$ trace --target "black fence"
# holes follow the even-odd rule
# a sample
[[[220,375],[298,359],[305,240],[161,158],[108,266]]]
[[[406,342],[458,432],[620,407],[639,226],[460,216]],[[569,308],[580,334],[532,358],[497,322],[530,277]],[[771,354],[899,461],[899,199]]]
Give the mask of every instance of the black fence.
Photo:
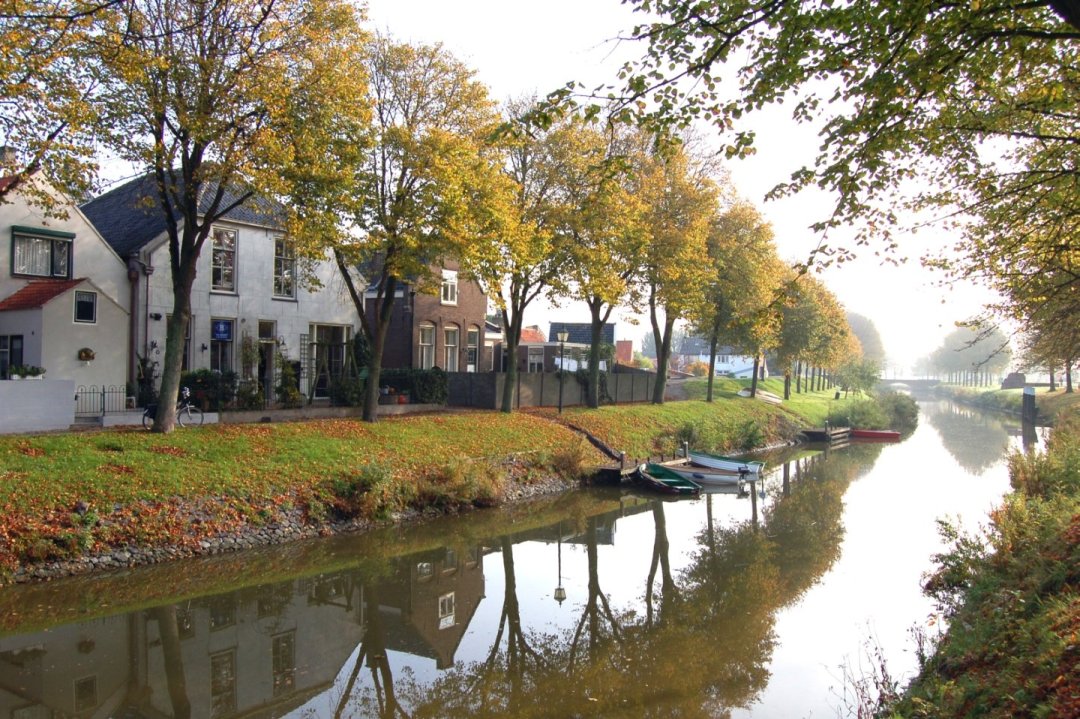
[[[116,413],[135,408],[135,398],[128,395],[127,385],[81,385],[76,388],[75,403],[75,416],[101,416],[108,413]]]

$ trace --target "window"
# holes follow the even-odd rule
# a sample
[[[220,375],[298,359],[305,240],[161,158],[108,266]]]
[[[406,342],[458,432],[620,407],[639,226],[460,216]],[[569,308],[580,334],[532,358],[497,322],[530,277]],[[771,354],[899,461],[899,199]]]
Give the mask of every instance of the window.
[[[211,717],[216,718],[226,716],[235,712],[236,704],[235,649],[210,656],[211,707]]]
[[[480,333],[478,327],[470,327],[467,332],[466,351],[466,372],[478,372],[479,343]]]
[[[433,576],[434,572],[434,565],[430,562],[419,562],[417,565],[417,575],[419,579],[427,579]]]
[[[234,292],[236,288],[235,281],[235,271],[237,232],[230,230],[214,227],[212,231],[212,271],[211,290]]]
[[[236,606],[233,594],[211,598],[209,605],[209,626],[211,631],[215,631],[236,625]]]
[[[231,371],[233,367],[233,335],[234,321],[230,319],[214,319],[211,321],[210,366],[211,370],[220,372]]]
[[[527,371],[531,373],[544,371],[544,347],[528,347],[528,366]]]
[[[97,293],[93,292],[79,291],[74,292],[74,321],[78,323],[96,323],[96,303]]]
[[[439,597],[438,612],[439,610],[439,629],[445,629],[455,626],[455,593],[452,592]]]
[[[339,379],[343,376],[349,333],[347,327],[334,325],[309,325],[310,336],[315,340],[309,346],[310,357],[314,364],[312,371],[315,383],[314,397],[328,397],[331,381]]]
[[[443,270],[443,276],[441,290],[441,304],[448,305],[457,305],[458,289],[457,271]]]
[[[277,696],[292,691],[295,687],[295,669],[294,632],[273,637],[272,644],[272,667],[273,695]]]
[[[76,712],[89,712],[97,708],[98,702],[96,676],[85,677],[74,681],[74,708]]]
[[[288,298],[295,298],[295,272],[296,268],[295,251],[295,244],[283,236],[275,237],[274,269],[274,280],[273,293],[275,297]]]
[[[419,355],[418,360],[420,369],[431,369],[434,365],[434,339],[435,329],[433,325],[428,324],[424,324],[419,327]]]
[[[448,372],[458,372],[459,329],[456,327],[448,327],[444,329],[444,341],[445,355],[444,369]]]
[[[0,335],[0,379],[10,379],[10,368],[23,364],[23,335]]]
[[[72,243],[75,234],[14,226],[12,237],[12,274],[46,277],[71,278]]]

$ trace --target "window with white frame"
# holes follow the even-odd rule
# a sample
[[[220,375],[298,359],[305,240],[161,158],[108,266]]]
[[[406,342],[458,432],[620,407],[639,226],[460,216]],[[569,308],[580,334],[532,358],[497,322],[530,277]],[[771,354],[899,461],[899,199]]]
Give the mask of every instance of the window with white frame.
[[[96,323],[96,306],[97,292],[77,291],[74,294],[74,321],[78,323]]]
[[[448,270],[443,270],[442,274],[441,297],[441,304],[446,305],[457,305],[458,301],[458,279],[456,271]]]
[[[67,233],[15,226],[12,230],[12,260],[11,271],[13,275],[66,278],[71,278],[73,233]]]
[[[444,328],[444,355],[445,359],[444,366],[445,371],[450,372],[458,372],[459,330],[456,326]]]
[[[419,339],[418,348],[419,350],[418,361],[420,369],[431,369],[434,365],[434,347],[435,329],[434,325],[428,324],[422,324],[419,328]]]
[[[210,715],[212,719],[229,715],[236,711],[236,657],[234,649],[210,655]]]
[[[236,254],[237,234],[235,230],[213,227],[212,232],[212,258],[211,289],[217,291],[235,292],[236,288],[235,272],[236,268]]]
[[[451,592],[440,596],[438,601],[439,621],[439,629],[445,629],[455,626],[455,593]]]
[[[528,347],[528,367],[527,371],[531,373],[544,371],[544,347]]]
[[[296,272],[295,243],[284,236],[275,237],[274,276],[273,294],[276,298],[296,298],[296,284],[295,280]]]
[[[273,691],[275,697],[292,691],[295,687],[295,631],[272,637],[272,669]]]

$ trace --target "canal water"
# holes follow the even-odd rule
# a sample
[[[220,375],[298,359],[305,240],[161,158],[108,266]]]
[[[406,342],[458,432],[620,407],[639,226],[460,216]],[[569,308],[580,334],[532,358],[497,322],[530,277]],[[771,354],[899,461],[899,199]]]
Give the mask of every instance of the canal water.
[[[91,577],[0,589],[0,718],[37,719],[47,717],[559,717],[584,716],[832,717],[852,714],[856,679],[870,675],[881,655],[892,678],[902,680],[917,669],[913,630],[935,633],[941,625],[919,584],[942,546],[937,523],[944,518],[974,532],[1009,488],[1004,457],[1022,444],[1018,425],[945,402],[921,403],[920,427],[900,443],[799,449],[769,456],[765,479],[750,493],[716,493],[697,499],[661,501],[645,493],[614,489],[580,491],[530,504],[351,537],[337,537]]]

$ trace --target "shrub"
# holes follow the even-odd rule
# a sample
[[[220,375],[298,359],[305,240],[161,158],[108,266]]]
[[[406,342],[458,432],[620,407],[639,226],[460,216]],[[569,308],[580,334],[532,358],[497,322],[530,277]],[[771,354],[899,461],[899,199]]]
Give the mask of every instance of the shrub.
[[[351,519],[359,517],[378,519],[388,518],[393,512],[404,508],[411,499],[405,486],[394,481],[390,468],[385,465],[374,463],[361,466],[354,470],[342,473],[328,480],[323,493],[323,500],[333,517],[339,519]]]
[[[707,375],[709,367],[708,363],[703,361],[697,361],[689,363],[684,370],[696,377],[703,377]]]
[[[292,362],[279,353],[278,358],[278,364],[280,368],[278,384],[275,388],[278,400],[284,408],[296,408],[303,405],[303,396],[299,389],[299,362]]]
[[[583,437],[553,452],[549,460],[550,468],[561,476],[568,479],[581,479],[587,472],[590,453],[587,442]]]
[[[883,429],[889,427],[889,418],[877,403],[871,399],[865,399],[848,403],[831,409],[828,416],[828,422],[834,426],[847,426],[865,429]]]
[[[485,462],[473,462],[466,460],[458,460],[443,466],[419,482],[414,499],[418,508],[457,509],[469,506],[483,507],[494,506],[500,502],[505,492],[505,480],[503,472],[497,467]]]
[[[180,380],[181,387],[187,386],[191,391],[193,401],[205,410],[219,412],[232,402],[235,398],[237,386],[237,374],[232,371],[219,372],[208,369],[200,369],[182,373]]]
[[[254,380],[249,380],[239,383],[236,392],[236,408],[242,410],[254,410],[263,408],[265,405],[265,396],[258,381]]]
[[[765,444],[765,435],[760,426],[755,420],[747,420],[739,426],[738,430],[733,440],[735,446],[740,449],[745,450],[750,450],[760,447]]]
[[[359,406],[363,402],[365,382],[352,376],[332,379],[329,386],[329,396],[331,404],[335,406]]]
[[[428,370],[408,369],[386,369],[381,372],[379,379],[382,386],[393,388],[398,393],[408,393],[411,402],[427,404],[445,404],[449,396],[447,373],[437,367]]]
[[[913,430],[918,424],[918,405],[909,395],[895,392],[888,392],[877,396],[875,400],[888,419],[888,426],[893,429],[901,431]]]

